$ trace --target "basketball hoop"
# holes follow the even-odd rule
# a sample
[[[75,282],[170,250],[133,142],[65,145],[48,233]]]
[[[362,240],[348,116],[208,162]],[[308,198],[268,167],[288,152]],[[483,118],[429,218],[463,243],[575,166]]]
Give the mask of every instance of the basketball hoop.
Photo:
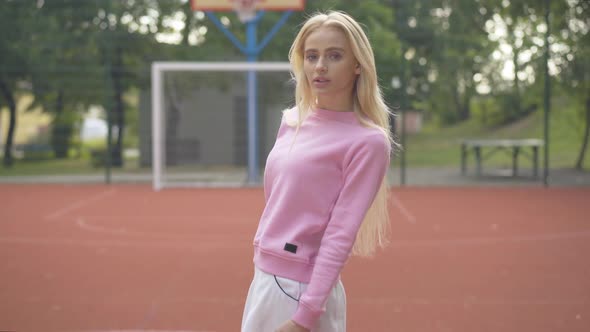
[[[256,17],[256,11],[260,10],[281,12],[282,11],[303,11],[305,7],[305,0],[190,0],[192,9],[196,11],[207,11],[221,12],[234,11],[240,18],[244,22],[251,20]]]
[[[253,20],[256,16],[256,4],[259,0],[232,0],[234,9],[236,12],[240,21],[243,23]]]

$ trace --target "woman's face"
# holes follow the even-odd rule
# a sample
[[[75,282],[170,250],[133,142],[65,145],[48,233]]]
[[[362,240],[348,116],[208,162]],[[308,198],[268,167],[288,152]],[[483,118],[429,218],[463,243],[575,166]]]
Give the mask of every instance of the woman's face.
[[[348,40],[345,35],[339,28],[331,27],[321,27],[309,34],[304,43],[304,72],[314,94],[318,98],[318,102],[326,98],[344,98],[341,100],[350,100],[356,79],[360,72],[360,67],[354,56]]]

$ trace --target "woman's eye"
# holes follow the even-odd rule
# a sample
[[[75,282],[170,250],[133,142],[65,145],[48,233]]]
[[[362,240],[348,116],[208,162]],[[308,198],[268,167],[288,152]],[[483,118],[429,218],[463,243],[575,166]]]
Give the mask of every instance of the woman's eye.
[[[339,60],[341,57],[342,56],[338,53],[333,53],[335,54],[330,54],[330,59],[335,60]]]
[[[317,59],[317,56],[313,54],[309,54],[311,55],[307,55],[306,58],[309,61],[313,61]]]

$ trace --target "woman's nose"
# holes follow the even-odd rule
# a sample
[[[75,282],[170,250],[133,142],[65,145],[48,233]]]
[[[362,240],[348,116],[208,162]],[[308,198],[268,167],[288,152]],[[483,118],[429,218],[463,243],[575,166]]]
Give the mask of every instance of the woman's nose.
[[[325,73],[327,71],[327,67],[324,60],[323,59],[319,59],[316,65],[316,71],[321,73]]]

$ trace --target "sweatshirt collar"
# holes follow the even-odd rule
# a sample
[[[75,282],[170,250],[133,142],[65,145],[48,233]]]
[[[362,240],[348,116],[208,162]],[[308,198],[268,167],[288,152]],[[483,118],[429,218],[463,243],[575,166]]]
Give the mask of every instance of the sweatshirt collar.
[[[326,109],[318,108],[313,108],[312,113],[315,117],[321,119],[334,120],[343,122],[358,123],[357,115],[352,111],[335,111]]]

